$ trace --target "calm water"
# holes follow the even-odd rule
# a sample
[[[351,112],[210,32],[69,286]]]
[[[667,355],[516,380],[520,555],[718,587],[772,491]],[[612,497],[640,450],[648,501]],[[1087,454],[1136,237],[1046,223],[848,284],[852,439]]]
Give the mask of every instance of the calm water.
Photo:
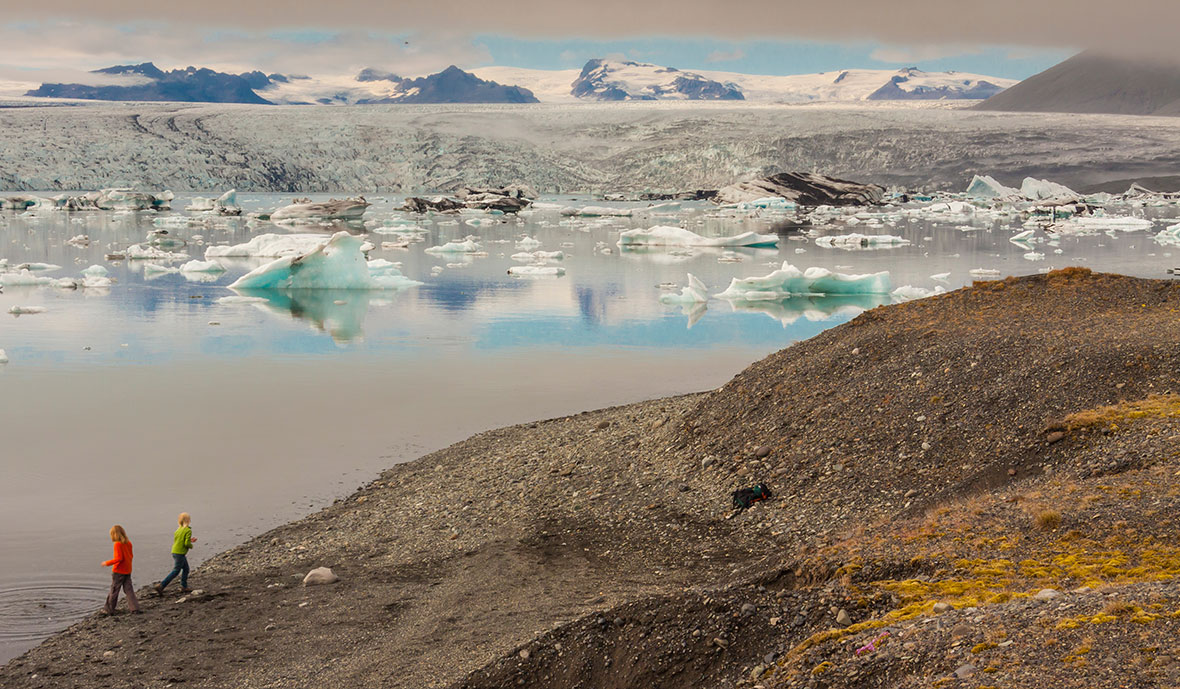
[[[100,605],[110,575],[98,563],[109,556],[108,526],[121,522],[136,545],[135,583],[145,585],[166,574],[176,512],[189,511],[201,543],[191,556],[195,561],[333,501],[395,462],[407,461],[483,429],[623,402],[712,388],[764,355],[889,301],[888,297],[801,298],[735,307],[718,300],[688,311],[659,304],[660,284],[683,285],[690,271],[717,293],[734,277],[762,276],[786,260],[800,267],[819,266],[850,273],[890,270],[893,284],[952,288],[968,283],[975,267],[1021,275],[1072,264],[1157,278],[1180,262],[1147,231],[1094,233],[1030,247],[1046,258],[1026,261],[1030,248],[1007,241],[1018,228],[997,220],[935,222],[928,219],[864,219],[826,232],[900,235],[913,242],[907,247],[852,251],[818,246],[811,238],[783,239],[778,249],[619,251],[615,244],[620,229],[678,223],[707,236],[770,230],[782,217],[720,218],[708,204],[688,204],[664,216],[600,219],[538,213],[520,221],[474,226],[453,215],[414,220],[392,211],[401,200],[383,198],[366,215],[373,256],[395,261],[422,286],[398,291],[272,294],[265,303],[221,304],[229,284],[261,260],[226,261],[228,272],[210,277],[144,273],[144,261],[106,261],[104,254],[144,240],[156,217],[151,213],[0,214],[0,259],[61,265],[48,276],[75,276],[92,263],[106,266],[117,281],[110,289],[73,291],[44,287],[6,287],[0,295],[0,344],[12,362],[0,367],[0,549],[15,554],[0,571],[0,662]],[[260,232],[331,232],[333,228],[290,228],[229,218],[167,228],[179,251],[201,259],[206,245],[244,242]],[[540,250],[566,252],[561,278],[515,278],[505,274],[524,234],[541,241]],[[438,257],[423,249],[475,234],[487,255]],[[380,244],[404,239],[383,226],[418,222],[421,242],[383,251]],[[274,209],[290,197],[246,194],[240,200],[249,209]],[[1119,210],[1164,219],[1177,216],[1174,208]],[[11,316],[13,306],[44,306],[45,313]],[[66,241],[83,233],[92,239],[87,248]],[[587,200],[547,199],[580,206]],[[945,283],[929,276],[950,271]]]

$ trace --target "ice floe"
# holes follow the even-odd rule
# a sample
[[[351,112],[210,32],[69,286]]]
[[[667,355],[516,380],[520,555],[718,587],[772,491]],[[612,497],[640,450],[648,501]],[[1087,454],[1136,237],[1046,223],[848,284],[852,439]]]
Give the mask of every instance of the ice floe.
[[[893,235],[867,235],[856,233],[851,234],[822,236],[815,239],[817,245],[831,248],[854,249],[871,249],[887,247],[898,247],[912,244],[909,240]]]
[[[252,290],[267,289],[396,289],[422,284],[403,276],[389,261],[366,262],[362,248],[363,240],[344,232],[338,232],[312,250],[302,255],[279,258],[251,271],[230,285],[232,289]]]
[[[361,196],[340,200],[334,199],[324,202],[313,202],[308,199],[296,200],[291,204],[275,211],[269,216],[272,221],[319,220],[353,220],[360,219],[370,204]]]
[[[178,252],[170,252],[145,243],[146,244],[137,244],[129,246],[123,254],[128,260],[152,260],[175,261],[183,260],[189,258],[188,253]]]
[[[46,308],[42,306],[27,306],[13,305],[8,311],[8,313],[16,316],[23,315],[38,314],[46,312]]]
[[[656,226],[648,229],[637,229],[621,231],[617,245],[624,248],[635,246],[680,246],[711,247],[770,247],[778,245],[779,237],[775,234],[759,234],[751,231],[734,236],[708,238],[686,229],[672,226]]]
[[[993,178],[986,175],[975,175],[969,185],[965,193],[970,198],[982,200],[1015,201],[1022,198],[1020,190],[1003,185]]]
[[[509,268],[507,272],[509,275],[521,277],[557,277],[565,274],[565,268],[558,266],[547,266],[527,265],[525,266],[514,266]]]
[[[462,241],[452,241],[440,246],[431,247],[424,250],[426,254],[469,254],[481,252],[482,248],[481,245],[469,238]]]
[[[539,251],[514,253],[511,257],[512,260],[526,262],[533,261],[537,262],[549,260],[562,260],[566,257],[563,251]]]
[[[206,261],[192,260],[178,267],[180,272],[203,273],[222,273],[226,271],[224,267],[216,262],[212,261]]]
[[[206,260],[222,257],[246,257],[275,258],[301,255],[309,252],[326,242],[327,236],[320,234],[263,234],[254,237],[246,243],[228,246],[208,246],[205,251]],[[370,251],[375,247],[367,242],[361,245],[361,251]]]
[[[895,289],[891,293],[893,300],[897,302],[902,302],[925,298],[936,295],[945,293],[946,289],[940,285],[931,289],[909,285],[905,285]]]

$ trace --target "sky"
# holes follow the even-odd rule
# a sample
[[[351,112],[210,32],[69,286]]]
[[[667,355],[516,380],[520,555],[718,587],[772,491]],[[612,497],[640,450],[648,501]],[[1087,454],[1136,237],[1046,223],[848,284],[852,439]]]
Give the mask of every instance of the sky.
[[[874,0],[676,0],[502,0],[490,9],[485,0],[433,0],[429,4],[366,0],[203,0],[199,3],[160,3],[146,6],[138,0],[8,0],[0,26],[0,82],[75,81],[96,67],[151,61],[165,69],[196,65],[231,71],[253,69],[290,74],[348,75],[370,66],[408,76],[427,74],[453,64],[466,69],[492,65],[547,69],[574,69],[594,57],[622,57],[682,68],[782,75],[852,68],[952,70],[1018,79],[1030,76],[1085,48],[1174,54],[1173,26],[1180,25],[1180,3],[1155,0],[995,0],[893,0],[887,4]]]

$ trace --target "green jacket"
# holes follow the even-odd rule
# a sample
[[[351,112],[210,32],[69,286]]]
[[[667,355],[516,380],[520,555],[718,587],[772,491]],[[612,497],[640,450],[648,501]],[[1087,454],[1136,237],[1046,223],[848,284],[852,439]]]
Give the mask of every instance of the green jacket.
[[[174,542],[171,553],[176,554],[185,555],[192,547],[192,529],[188,526],[181,526],[176,531],[174,535]]]

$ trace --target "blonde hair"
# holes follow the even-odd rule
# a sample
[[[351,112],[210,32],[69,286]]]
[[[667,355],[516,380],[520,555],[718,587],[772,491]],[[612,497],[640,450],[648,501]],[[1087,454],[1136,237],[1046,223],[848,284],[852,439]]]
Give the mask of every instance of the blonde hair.
[[[188,512],[183,512],[178,515],[178,525],[183,526],[191,524],[191,517]]]
[[[129,543],[129,539],[124,529],[121,525],[116,524],[112,526],[109,533],[112,541],[123,543]]]

